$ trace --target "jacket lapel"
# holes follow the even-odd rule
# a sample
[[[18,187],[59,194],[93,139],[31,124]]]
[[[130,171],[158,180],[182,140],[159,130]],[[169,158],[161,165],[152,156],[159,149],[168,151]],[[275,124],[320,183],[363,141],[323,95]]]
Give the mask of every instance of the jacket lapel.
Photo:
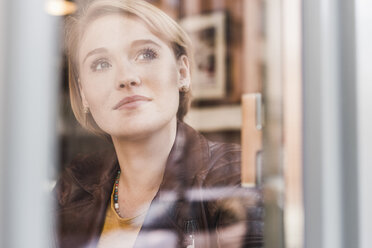
[[[201,190],[201,181],[198,176],[208,162],[209,147],[206,139],[197,132],[185,124],[179,122],[177,128],[177,133],[175,141],[168,158],[163,179],[158,192],[151,204],[143,225],[137,239],[135,247],[145,247],[142,241],[146,239],[146,235],[153,230],[165,230],[176,236],[177,243],[182,240],[184,234],[185,224],[186,221],[193,218],[193,212],[195,205],[193,207],[185,198],[186,191],[190,189]]]

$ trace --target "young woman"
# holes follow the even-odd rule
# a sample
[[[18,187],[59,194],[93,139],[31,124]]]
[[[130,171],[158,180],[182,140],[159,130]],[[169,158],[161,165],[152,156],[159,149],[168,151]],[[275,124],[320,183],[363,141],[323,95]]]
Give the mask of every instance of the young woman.
[[[240,184],[240,148],[236,145],[210,142],[182,121],[187,112],[190,96],[190,76],[192,65],[191,45],[188,37],[178,24],[161,11],[145,1],[137,0],[93,0],[67,21],[66,36],[67,53],[69,58],[69,82],[72,108],[77,119],[81,125],[99,135],[105,136],[112,140],[114,151],[77,158],[65,169],[56,186],[58,212],[57,240],[59,247],[212,247],[223,246],[225,232],[236,247],[249,242],[257,247],[260,235],[255,228],[249,228],[244,209],[237,201],[231,205],[221,196],[230,194]],[[221,188],[217,196],[209,189]]]

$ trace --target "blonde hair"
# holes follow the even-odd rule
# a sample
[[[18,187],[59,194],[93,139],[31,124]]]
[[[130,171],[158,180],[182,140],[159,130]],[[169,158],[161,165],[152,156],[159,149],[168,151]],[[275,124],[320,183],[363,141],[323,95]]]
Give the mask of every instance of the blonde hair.
[[[86,28],[92,21],[102,16],[112,14],[120,14],[137,17],[145,23],[151,32],[170,44],[176,58],[179,59],[182,55],[186,55],[190,62],[190,69],[193,65],[192,46],[189,37],[183,29],[171,18],[161,10],[142,0],[92,0],[80,7],[78,12],[72,16],[68,17],[65,24],[65,40],[66,52],[68,57],[69,77],[69,85],[71,106],[74,114],[77,120],[82,126],[96,134],[101,135],[107,135],[98,126],[90,113],[84,113],[84,109],[81,96],[80,90],[78,58],[79,44]],[[179,91],[179,105],[177,113],[177,118],[182,121],[188,110],[190,105],[191,91],[183,92]]]

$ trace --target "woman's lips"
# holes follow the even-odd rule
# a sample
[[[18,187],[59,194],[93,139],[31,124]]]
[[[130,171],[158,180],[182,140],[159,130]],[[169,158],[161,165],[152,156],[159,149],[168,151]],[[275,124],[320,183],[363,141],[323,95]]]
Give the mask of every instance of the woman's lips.
[[[152,100],[153,99],[144,96],[138,95],[133,95],[135,96],[126,97],[124,98],[116,104],[113,108],[113,110],[116,110],[124,108],[134,108],[138,106],[144,102],[148,102]]]

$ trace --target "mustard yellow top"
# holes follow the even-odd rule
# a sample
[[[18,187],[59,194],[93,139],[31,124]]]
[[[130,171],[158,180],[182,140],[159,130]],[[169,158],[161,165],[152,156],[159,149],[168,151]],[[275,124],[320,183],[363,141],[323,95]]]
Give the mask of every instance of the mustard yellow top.
[[[111,195],[111,199],[108,207],[107,207],[104,225],[98,244],[98,248],[108,248],[124,247],[128,248],[133,247],[134,243],[143,223],[145,216],[147,211],[139,215],[132,218],[123,218],[118,215],[114,208],[114,201],[113,199],[115,186]]]

